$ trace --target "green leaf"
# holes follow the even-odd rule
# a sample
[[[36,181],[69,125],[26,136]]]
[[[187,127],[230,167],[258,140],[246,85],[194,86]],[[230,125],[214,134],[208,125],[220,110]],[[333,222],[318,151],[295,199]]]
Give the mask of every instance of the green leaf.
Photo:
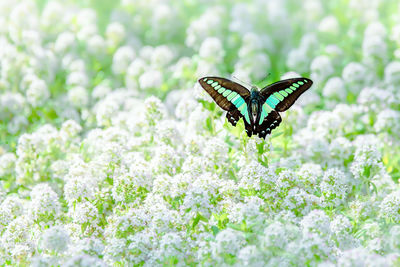
[[[213,225],[212,227],[211,225],[211,229],[212,231],[214,236],[215,236],[219,233],[220,229],[218,227]]]

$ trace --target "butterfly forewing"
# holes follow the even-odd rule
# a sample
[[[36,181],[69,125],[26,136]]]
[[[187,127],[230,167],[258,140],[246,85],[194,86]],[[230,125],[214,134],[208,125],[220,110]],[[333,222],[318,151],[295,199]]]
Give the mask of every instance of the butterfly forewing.
[[[244,87],[239,84],[234,82],[227,79],[216,77],[204,77],[199,79],[199,83],[221,108],[228,111],[227,116],[228,120],[231,124],[235,126],[240,117],[243,117],[245,122],[250,124],[250,120],[248,112],[248,100],[250,96],[250,92]]]
[[[310,88],[313,82],[309,79],[305,78],[293,78],[291,79],[283,80],[272,84],[267,86],[261,90],[260,94],[264,99],[266,104],[277,111],[281,112],[285,111],[293,105],[300,95]]]

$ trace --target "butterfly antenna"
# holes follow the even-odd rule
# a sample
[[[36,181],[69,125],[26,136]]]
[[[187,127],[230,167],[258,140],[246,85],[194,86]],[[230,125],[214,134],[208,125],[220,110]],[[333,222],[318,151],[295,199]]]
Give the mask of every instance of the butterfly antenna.
[[[251,87],[252,87],[252,85],[248,83],[241,80],[235,76],[232,76],[232,77],[241,82]]]
[[[266,77],[261,80],[260,83],[263,82],[263,81],[268,79],[268,78],[271,74],[271,72],[269,72],[266,76]]]

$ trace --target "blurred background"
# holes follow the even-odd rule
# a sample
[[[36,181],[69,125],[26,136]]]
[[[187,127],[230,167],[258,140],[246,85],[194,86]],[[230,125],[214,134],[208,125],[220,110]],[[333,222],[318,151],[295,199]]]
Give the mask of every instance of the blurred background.
[[[294,1],[204,1],[135,1],[131,0],[109,1],[67,1],[22,0],[18,1],[0,1],[0,50],[1,142],[15,147],[15,141],[11,136],[28,130],[45,122],[60,123],[68,118],[83,122],[88,126],[98,126],[93,108],[110,91],[123,87],[140,96],[155,95],[164,100],[171,92],[192,88],[196,79],[203,75],[220,75],[228,77],[232,74],[242,80],[262,86],[279,79],[285,74],[310,76],[315,82],[312,92],[302,99],[301,105],[312,104],[307,110],[318,108],[332,108],[338,103],[355,103],[362,87],[376,85],[391,86],[399,83],[399,62],[394,62],[400,55],[400,20],[397,15],[400,7],[398,1],[362,0],[344,0],[327,2],[318,0]],[[171,93],[169,106],[176,104]]]
[[[184,265],[291,266],[392,266],[400,252],[400,191],[398,181],[400,174],[400,2],[396,0],[257,0],[253,1],[219,0],[150,0],[90,1],[0,0],[0,265],[65,266]],[[196,83],[204,75],[214,75],[241,80],[261,87],[284,78],[302,76],[311,78],[315,83],[283,116],[282,124],[267,139],[247,138],[241,121],[236,128],[228,124],[223,113]]]

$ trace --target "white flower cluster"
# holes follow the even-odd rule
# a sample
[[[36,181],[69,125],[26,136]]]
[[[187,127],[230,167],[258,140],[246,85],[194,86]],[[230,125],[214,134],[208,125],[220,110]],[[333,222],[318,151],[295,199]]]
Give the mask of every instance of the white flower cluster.
[[[400,262],[400,34],[399,5],[396,1],[358,0],[328,4],[323,0],[217,1],[141,1],[129,0],[96,2],[22,0],[0,2],[0,265],[29,266],[341,266],[398,266]],[[315,84],[283,115],[283,123],[265,140],[247,137],[241,120],[235,128],[228,123],[219,108],[195,82],[202,75],[219,75],[227,77],[231,74],[249,82],[303,76],[312,78]]]

